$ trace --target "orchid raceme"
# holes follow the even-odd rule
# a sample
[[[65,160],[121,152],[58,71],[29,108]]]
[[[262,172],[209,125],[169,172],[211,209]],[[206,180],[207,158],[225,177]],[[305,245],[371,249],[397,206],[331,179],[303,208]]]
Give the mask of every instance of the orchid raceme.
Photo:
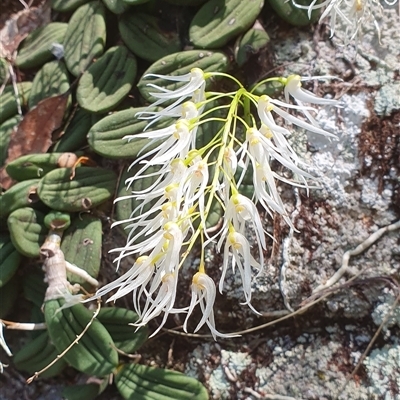
[[[309,5],[304,5],[298,4],[296,0],[292,0],[293,4],[300,9],[306,9],[310,18],[312,11],[322,9],[324,9],[319,20],[321,21],[330,15],[331,36],[334,35],[339,19],[346,29],[345,36],[345,41],[347,42],[356,38],[363,26],[368,20],[372,20],[374,22],[379,38],[380,36],[380,29],[377,19],[382,13],[383,9],[380,0],[328,0],[322,1],[316,0],[312,0]],[[387,5],[392,6],[397,3],[398,0],[383,0]]]
[[[224,285],[228,276],[237,274],[243,287],[244,303],[257,313],[251,302],[254,279],[264,268],[264,255],[268,250],[266,236],[267,218],[279,213],[291,228],[295,229],[280,195],[279,185],[291,185],[308,189],[308,181],[314,178],[307,171],[308,165],[300,159],[290,143],[299,128],[329,137],[333,135],[319,127],[313,115],[316,106],[337,105],[335,100],[318,97],[302,88],[302,78],[296,75],[272,78],[260,83],[278,81],[284,85],[282,100],[265,95],[259,96],[243,87],[236,79],[226,74],[207,72],[195,68],[183,76],[168,76],[156,75],[157,80],[174,81],[181,84],[175,91],[151,84],[156,102],[137,117],[148,120],[153,129],[134,136],[127,136],[124,140],[149,139],[150,144],[144,147],[130,167],[132,175],[126,182],[131,194],[115,201],[133,200],[135,204],[130,217],[113,225],[128,223],[128,236],[125,246],[112,250],[118,254],[116,259],[118,267],[123,260],[136,260],[130,269],[113,282],[98,290],[95,298],[114,292],[108,301],[113,301],[132,292],[134,308],[139,316],[136,326],[142,326],[154,318],[163,315],[156,332],[160,330],[171,313],[187,313],[183,328],[187,330],[195,308],[199,306],[202,316],[195,327],[195,332],[206,324],[214,338],[231,336],[219,332],[215,326],[214,306],[216,295],[216,284],[206,272],[205,253],[207,247],[214,245],[223,256],[219,291],[224,294]],[[197,244],[200,249],[200,266],[192,281],[190,303],[188,307],[176,308],[175,304],[179,279],[188,254]],[[235,89],[229,93],[211,92],[206,89],[207,79],[218,76],[230,79]],[[164,118],[175,118],[169,127],[157,129],[157,122]],[[252,181],[253,193],[244,192],[244,187],[249,185]],[[209,229],[219,221],[214,217],[218,211],[220,220],[218,228]],[[163,110],[155,112],[153,105],[165,105]]]

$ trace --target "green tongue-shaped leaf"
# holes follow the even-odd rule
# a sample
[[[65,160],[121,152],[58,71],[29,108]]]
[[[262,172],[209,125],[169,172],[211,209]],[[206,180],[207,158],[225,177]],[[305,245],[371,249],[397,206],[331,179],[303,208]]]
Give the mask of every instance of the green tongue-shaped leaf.
[[[117,179],[116,175],[113,171],[100,168],[88,167],[81,167],[76,169],[75,176],[71,180],[72,168],[59,168],[48,173],[40,182],[38,189],[38,193],[39,197],[46,205],[55,210],[71,212],[85,211],[99,205],[109,199],[113,194]]]
[[[163,20],[152,15],[132,11],[123,15],[118,25],[122,40],[131,51],[138,56],[148,61],[153,62],[167,55],[180,51],[182,47],[180,42],[178,33],[174,32],[164,32],[161,28]]]
[[[67,23],[57,22],[53,22],[35,30],[24,40],[16,58],[15,63],[20,69],[39,67],[54,58],[54,56],[51,51],[52,45],[55,43],[63,43],[64,38],[67,27]]]
[[[264,0],[250,0],[246,1],[240,0],[211,0],[202,6],[193,19],[190,26],[189,33],[190,40],[196,47],[209,49],[220,48],[238,35],[251,27],[259,14],[263,6]]]
[[[118,354],[112,339],[105,327],[95,318],[86,331],[76,344],[75,343],[63,357],[68,363],[79,371],[87,374],[101,377],[112,373],[118,364]],[[66,302],[61,298],[45,302],[44,309],[45,319],[50,337],[59,354],[72,344],[88,325],[92,319],[93,313],[86,308],[81,304],[77,304],[71,307],[60,309]]]
[[[40,252],[40,248],[44,241],[47,233],[47,230],[44,224],[44,214],[38,211],[28,207],[20,208],[11,213],[7,220],[12,242],[17,250],[24,255],[32,258],[39,257]]]
[[[0,251],[1,255],[0,260],[0,287],[4,286],[13,276],[17,270],[21,259],[21,255],[17,252],[8,234],[0,234]]]
[[[138,118],[138,113],[148,109],[144,107],[132,108],[114,113],[107,116],[91,127],[88,136],[88,141],[91,148],[97,153],[108,158],[118,158],[135,159],[144,148],[148,151],[154,148],[159,142],[155,142],[150,146],[148,146],[151,140],[146,138],[130,139],[132,140],[124,139],[125,136],[130,135],[134,136],[143,132],[149,121]],[[157,123],[152,125],[146,132],[150,132],[154,130],[164,128],[174,123],[172,119],[168,118],[164,118]],[[152,111],[158,111],[162,108],[153,108]]]
[[[124,399],[147,400],[208,400],[208,395],[206,389],[200,382],[193,378],[184,375],[178,372],[155,368],[137,364],[128,364],[121,367],[115,376],[115,383],[119,391]]]
[[[77,90],[77,100],[81,107],[90,112],[106,112],[112,110],[129,92],[135,79],[137,70],[135,57],[123,46],[116,46],[111,48],[87,69],[80,79]]]
[[[64,40],[64,56],[68,70],[75,76],[85,71],[94,58],[102,54],[104,49],[106,38],[105,9],[103,4],[99,1],[93,1],[79,7],[74,13],[69,21]]]
[[[33,82],[29,100],[29,108],[32,108],[38,104],[42,100],[47,98],[65,93],[70,89],[68,72],[63,61],[52,61],[47,63],[39,70],[34,79]]]

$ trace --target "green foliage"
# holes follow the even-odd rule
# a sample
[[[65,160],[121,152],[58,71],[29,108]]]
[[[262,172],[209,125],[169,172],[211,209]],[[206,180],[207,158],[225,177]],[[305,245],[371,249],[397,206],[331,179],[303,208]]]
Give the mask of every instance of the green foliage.
[[[59,168],[52,171],[45,175],[39,183],[38,190],[39,198],[49,207],[55,210],[73,212],[84,211],[97,206],[110,198],[113,194],[115,186],[116,177],[113,171],[99,168],[86,167],[77,169],[74,179],[71,180],[72,168]]]
[[[0,288],[4,286],[13,276],[17,270],[21,259],[20,253],[18,253],[9,236],[10,235],[2,234],[0,236],[0,250],[1,254],[0,261]]]
[[[177,32],[167,32],[162,29],[162,19],[155,16],[143,13],[132,12],[123,15],[119,22],[119,29],[122,39],[130,50],[139,57],[151,62],[155,61],[170,54],[180,51],[182,46]]]
[[[239,40],[237,46],[235,50],[235,60],[239,66],[243,66],[249,59],[253,55],[259,53],[261,49],[265,48],[268,44],[270,40],[269,36],[265,30],[261,28],[252,28],[243,35]]]
[[[123,138],[126,136],[140,134],[147,127],[147,122],[137,118],[137,114],[144,111],[146,107],[140,107],[136,108],[131,108],[108,115],[92,126],[88,134],[88,142],[92,150],[106,158],[117,159],[132,159],[136,158],[141,150],[151,142],[147,139],[143,139],[131,141]],[[166,127],[170,121],[164,120],[161,122],[153,125],[149,130],[158,129]],[[157,145],[155,144],[145,148],[151,149]],[[160,108],[153,109],[153,111],[161,110]]]
[[[41,153],[37,154],[31,154],[20,157],[13,161],[7,164],[6,169],[9,176],[13,179],[20,181],[32,180],[33,179],[37,180],[42,177],[49,172],[58,167],[58,161],[60,157],[63,153]],[[9,189],[12,190],[13,188]]]
[[[103,54],[106,38],[105,9],[101,2],[97,1],[92,1],[79,7],[74,13],[69,21],[64,40],[64,56],[68,70],[75,76],[85,71],[95,57]]]
[[[70,227],[64,233],[61,248],[67,261],[78,266],[94,278],[97,278],[100,268],[101,255],[102,237],[102,225],[100,219],[89,215],[83,215],[73,219]],[[84,285],[85,281],[81,278],[68,272],[67,275],[68,281],[72,283],[78,283]]]
[[[103,2],[108,9],[113,13],[119,15],[119,14],[123,14],[129,7],[129,5],[122,0],[103,0]]]
[[[67,24],[62,22],[52,22],[31,32],[23,42],[17,56],[15,63],[20,69],[39,67],[45,63],[53,59],[54,57],[51,51],[51,48],[54,43],[63,43],[64,38],[67,27]]]
[[[268,0],[270,4],[280,17],[284,20],[292,25],[297,26],[306,26],[311,24],[317,21],[320,14],[320,10],[313,11],[310,19],[308,15],[308,10],[304,9],[300,9],[297,7],[290,1],[287,2],[279,0]],[[312,2],[312,0],[296,0],[296,3],[300,5],[310,5]],[[316,3],[322,2],[320,0]]]
[[[18,110],[18,105],[17,98],[22,107],[26,106],[28,103],[30,93],[32,85],[32,82],[21,82],[17,84],[17,88],[18,96],[16,99],[16,94],[13,85],[7,85],[4,91],[1,95],[0,110],[0,124],[1,124],[17,114]]]
[[[22,118],[20,115],[15,115],[1,124],[0,127],[0,166],[4,165],[7,158],[8,148],[9,143],[11,135],[13,131]]]
[[[120,368],[115,376],[115,383],[119,391],[124,399],[131,400],[206,400],[208,397],[206,390],[202,384],[193,378],[188,377],[178,372],[172,371],[135,364],[127,364]]]
[[[68,214],[57,211],[50,211],[45,217],[44,222],[45,226],[50,230],[64,231],[66,229],[70,226],[71,222],[70,215]]]
[[[16,249],[24,256],[33,258],[35,257],[39,257],[41,244],[43,243],[46,236],[47,230],[44,225],[44,219],[45,215],[41,212],[28,207],[24,207],[17,209],[10,214],[7,221],[11,237],[11,240]]]
[[[65,128],[65,131],[58,142],[53,146],[53,151],[58,152],[73,152],[78,150],[86,145],[86,137],[92,124],[92,114],[81,108],[74,111],[72,116]]]
[[[69,12],[73,11],[82,5],[89,2],[89,0],[52,0],[51,3],[51,7],[56,11],[65,12]]]
[[[17,183],[2,195],[0,197],[0,218],[6,217],[11,213],[16,210],[20,208],[30,206],[34,203],[38,201],[37,194],[36,194],[38,186],[40,179],[29,179],[24,181]]]
[[[63,61],[52,61],[45,64],[38,72],[33,80],[32,87],[29,99],[29,108],[33,108],[35,106],[42,100],[57,95],[66,93],[70,89],[68,72]]]
[[[19,279],[15,274],[6,284],[0,287],[0,297],[1,301],[0,314],[0,318],[4,318],[11,313],[11,312],[19,294]]]
[[[90,325],[83,337],[65,354],[64,359],[72,366],[81,372],[101,377],[112,373],[118,364],[118,354],[115,349],[115,346],[110,335],[105,328],[96,318]],[[60,309],[63,305],[65,301],[64,299],[56,299],[45,302],[44,307],[45,320],[47,325],[49,335],[58,352],[61,353],[76,340],[77,335],[81,335],[83,331],[92,319],[93,314],[81,304],[77,304],[71,307]]]
[[[200,9],[193,19],[190,26],[189,35],[191,42],[197,47],[208,49],[215,49],[221,47],[226,44],[231,40],[251,27],[261,10],[265,0],[249,0],[245,2],[241,0],[208,0]]]
[[[86,70],[79,81],[77,92],[77,100],[80,106],[84,109],[91,112],[104,112],[109,111],[115,107],[129,92],[136,75],[136,60],[134,56],[130,54],[124,46],[116,46],[111,48]]]
[[[138,315],[134,312],[125,308],[113,307],[103,307],[100,311],[97,317],[100,322],[104,325],[110,334],[117,348],[125,353],[130,354],[138,350],[147,339],[149,334],[149,331],[147,327],[142,327],[138,329],[131,325],[139,319]]]
[[[58,351],[51,342],[47,331],[45,331],[22,347],[13,357],[13,362],[17,369],[24,371],[30,374],[33,374],[41,370],[57,358]],[[46,378],[58,375],[65,368],[67,364],[64,359],[60,359],[42,374],[42,378]]]

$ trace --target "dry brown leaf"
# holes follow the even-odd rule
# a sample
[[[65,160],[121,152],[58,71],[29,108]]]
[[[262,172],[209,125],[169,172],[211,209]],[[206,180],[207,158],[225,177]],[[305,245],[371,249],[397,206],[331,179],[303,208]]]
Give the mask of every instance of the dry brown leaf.
[[[0,56],[12,61],[16,54],[16,50],[21,42],[30,32],[43,25],[50,23],[51,18],[50,13],[50,8],[46,5],[42,7],[34,7],[27,9],[25,9],[11,16],[6,22],[0,33]]]
[[[44,153],[48,150],[52,143],[52,133],[61,126],[68,100],[69,92],[64,94],[47,98],[39,102],[36,107],[32,108],[25,116],[11,136],[8,148],[8,155],[5,163],[6,165],[10,162],[24,155],[36,153]],[[6,191],[13,183],[3,167],[0,171],[0,184]]]

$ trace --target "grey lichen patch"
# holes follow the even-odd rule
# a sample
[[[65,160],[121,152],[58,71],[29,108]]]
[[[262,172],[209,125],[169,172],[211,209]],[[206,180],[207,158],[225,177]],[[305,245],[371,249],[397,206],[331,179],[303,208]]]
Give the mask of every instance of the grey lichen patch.
[[[351,399],[368,399],[367,389],[358,386],[356,382],[351,381],[346,386],[346,372],[351,369],[357,355],[353,354],[341,341],[340,330],[336,326],[329,338],[325,339],[317,334],[304,334],[298,338],[297,343],[290,343],[289,345],[277,346],[276,341],[268,341],[267,345],[273,348],[274,359],[267,367],[257,368],[256,375],[260,381],[258,391],[262,393],[274,393],[287,396],[291,396],[297,399]]]
[[[389,288],[385,288],[382,294],[378,298],[378,302],[375,306],[372,316],[374,323],[379,326],[384,322],[383,330],[390,336],[389,328],[396,326],[400,328],[400,306],[395,304],[396,298],[393,291]]]
[[[400,109],[400,82],[391,82],[391,84],[385,85],[377,92],[375,99],[375,105],[374,107],[375,111],[378,115],[389,116],[393,112]]]
[[[364,362],[370,385],[368,392],[372,399],[396,400],[400,399],[400,344],[397,338],[394,343],[385,345],[382,349],[374,349]]]

